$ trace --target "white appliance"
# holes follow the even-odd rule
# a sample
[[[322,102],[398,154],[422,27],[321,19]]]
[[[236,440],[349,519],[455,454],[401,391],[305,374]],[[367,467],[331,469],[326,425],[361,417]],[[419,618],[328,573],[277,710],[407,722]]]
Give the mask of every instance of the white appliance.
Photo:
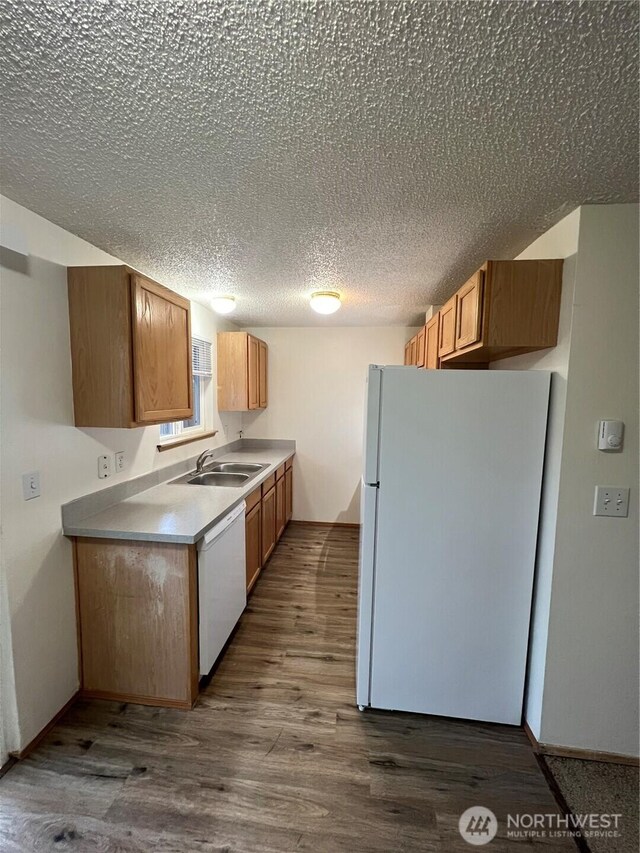
[[[246,505],[244,500],[198,542],[199,612],[199,667],[201,676],[209,673],[242,613],[246,605],[245,530],[244,514]]]
[[[549,373],[541,371],[420,370],[412,367],[373,367],[369,367],[361,513],[357,675],[357,705],[513,724],[521,721],[550,381]]]

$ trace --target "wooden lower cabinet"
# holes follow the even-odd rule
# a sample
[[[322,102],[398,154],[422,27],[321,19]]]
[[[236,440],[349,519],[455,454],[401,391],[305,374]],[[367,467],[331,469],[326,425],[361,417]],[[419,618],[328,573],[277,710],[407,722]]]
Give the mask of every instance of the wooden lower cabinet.
[[[74,541],[74,548],[81,686],[82,696],[190,709],[198,694],[198,621],[197,556],[195,546],[168,543],[79,538]]]
[[[274,485],[263,497],[262,502],[262,562],[263,566],[269,558],[276,544],[276,489]]]
[[[259,576],[262,569],[266,564],[292,515],[292,459],[289,459],[264,481],[262,485],[256,488],[246,499],[245,523],[246,549],[246,573],[247,593],[252,589]]]
[[[246,515],[245,520],[246,548],[246,578],[247,592],[251,589],[255,583],[262,567],[262,549],[261,545],[262,537],[262,505],[260,500]]]
[[[291,520],[293,512],[293,471],[291,467],[286,469],[285,476],[285,525]]]
[[[279,540],[286,526],[285,482],[285,475],[284,471],[282,475],[276,482],[276,540]]]

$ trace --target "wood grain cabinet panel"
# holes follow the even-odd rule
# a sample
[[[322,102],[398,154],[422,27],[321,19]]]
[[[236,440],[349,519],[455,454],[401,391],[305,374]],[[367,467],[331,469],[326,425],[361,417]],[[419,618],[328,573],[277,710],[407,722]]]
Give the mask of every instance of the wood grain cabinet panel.
[[[415,336],[410,342],[410,357],[409,363],[412,367],[416,364],[417,352],[417,340]]]
[[[425,367],[428,369],[437,369],[439,365],[438,349],[439,345],[439,335],[440,315],[438,312],[429,320],[425,327]]]
[[[455,340],[456,318],[457,295],[455,295],[445,303],[439,312],[440,316],[438,346],[438,356],[441,358],[455,351]]]
[[[440,350],[441,366],[450,367],[479,365],[515,355],[556,346],[557,341],[563,268],[563,259],[545,259],[539,260],[487,261],[483,268],[464,284],[441,311]],[[444,311],[453,302],[457,303],[454,346],[450,346],[449,334],[442,331],[445,324]]]
[[[248,410],[254,410],[259,408],[260,399],[259,376],[260,378],[259,363],[259,340],[250,335],[247,336],[248,354]]]
[[[161,286],[139,276],[134,276],[132,292],[134,317],[133,336],[135,404],[136,422],[141,423],[155,423],[166,420],[187,419],[193,414],[191,362],[190,302]]]
[[[258,340],[259,352],[259,408],[263,409],[268,406],[268,348],[265,342]]]
[[[477,343],[481,337],[482,303],[482,291],[483,271],[479,270],[472,278],[467,281],[457,293],[456,324],[455,349],[459,350],[467,346]]]
[[[290,467],[286,469],[285,476],[285,523],[288,523],[292,519],[293,511],[293,471]]]
[[[267,407],[268,402],[267,376],[268,350],[266,343],[245,332],[220,332],[217,337],[217,360],[218,382],[217,397],[219,411],[249,411]]]
[[[410,362],[411,354],[411,340],[405,345],[404,352],[404,366],[408,366],[412,363]]]
[[[84,696],[186,708],[190,708],[198,694],[197,560],[195,546],[163,543],[99,539],[76,539],[75,544],[75,563],[81,670],[81,691]]]
[[[262,505],[262,565],[264,566],[271,554],[276,544],[276,489],[274,485],[263,497],[261,507]]]
[[[421,368],[425,366],[425,329],[424,326],[417,335],[416,338],[416,365]]]
[[[276,542],[281,537],[286,525],[286,494],[285,471],[282,475],[276,482]]]
[[[262,567],[262,548],[261,544],[262,526],[262,507],[260,501],[250,510],[246,513],[245,520],[246,548],[246,576],[247,592],[251,589],[255,583]]]
[[[159,423],[192,417],[190,302],[123,265],[92,267],[69,267],[67,273],[75,426],[131,428],[144,424]]]

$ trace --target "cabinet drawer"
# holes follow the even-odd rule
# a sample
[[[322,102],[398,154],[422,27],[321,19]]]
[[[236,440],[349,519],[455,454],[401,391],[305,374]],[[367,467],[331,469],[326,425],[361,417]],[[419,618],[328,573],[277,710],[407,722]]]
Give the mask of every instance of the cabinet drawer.
[[[292,468],[293,466],[293,457],[290,457],[285,463],[285,469],[288,470]]]
[[[259,485],[246,499],[246,515],[261,501],[262,495],[262,490]]]
[[[285,464],[283,464],[277,468],[276,473],[276,480],[280,479],[284,476],[285,472]]]
[[[270,489],[274,487],[276,480],[276,475],[277,474],[273,473],[263,482],[261,487],[262,489],[262,496],[264,497]]]

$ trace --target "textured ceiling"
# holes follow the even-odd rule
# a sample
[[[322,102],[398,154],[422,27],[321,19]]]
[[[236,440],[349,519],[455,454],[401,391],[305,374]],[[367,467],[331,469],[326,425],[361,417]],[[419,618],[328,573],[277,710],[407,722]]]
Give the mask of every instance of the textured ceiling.
[[[0,82],[2,98],[2,188],[6,195],[204,304],[209,294],[231,292],[238,297],[237,323],[259,325],[411,323],[429,303],[440,301],[486,257],[509,257],[581,202],[635,202],[638,190],[638,5],[634,2],[425,2],[421,0],[137,0],[0,0]],[[313,288],[337,288],[344,293],[344,309],[331,317],[316,318],[306,301]]]

